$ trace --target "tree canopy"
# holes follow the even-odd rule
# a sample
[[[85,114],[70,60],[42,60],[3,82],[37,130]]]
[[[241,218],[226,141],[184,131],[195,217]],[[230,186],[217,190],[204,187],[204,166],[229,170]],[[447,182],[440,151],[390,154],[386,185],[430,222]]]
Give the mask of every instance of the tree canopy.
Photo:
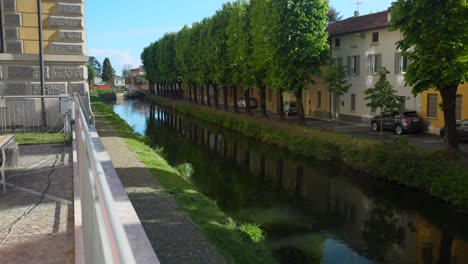
[[[97,75],[101,75],[102,73],[102,66],[100,62],[93,56],[89,56],[87,64],[92,66],[93,67],[95,72]]]
[[[103,62],[102,79],[104,81],[111,85],[113,85],[113,83],[115,75],[115,71],[112,66],[110,60],[106,57]]]
[[[391,25],[394,30],[400,30],[403,36],[397,44],[403,55],[407,57],[412,62],[408,67],[405,74],[405,80],[407,84],[413,86],[413,93],[417,94],[432,88],[436,89],[441,93],[445,124],[447,129],[449,145],[454,148],[458,148],[458,143],[455,122],[455,106],[456,94],[458,85],[468,80],[468,18],[468,2],[457,0],[438,1],[416,0],[397,0],[391,6]]]

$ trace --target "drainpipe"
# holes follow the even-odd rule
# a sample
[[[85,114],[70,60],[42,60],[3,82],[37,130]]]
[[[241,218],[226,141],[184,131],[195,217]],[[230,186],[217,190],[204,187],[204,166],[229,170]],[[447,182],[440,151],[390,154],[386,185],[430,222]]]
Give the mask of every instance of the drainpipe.
[[[329,91],[329,104],[330,118],[332,121],[335,117],[333,112],[332,114],[332,93],[333,92]],[[333,38],[329,37],[329,41],[330,45],[329,43],[330,51],[330,64],[331,66],[332,58],[332,39]],[[334,105],[333,107],[335,107]]]
[[[41,96],[45,96],[44,75],[44,67],[43,48],[43,34],[42,29],[43,31],[42,22],[42,4],[41,6],[42,1],[41,0],[37,0],[38,20],[38,25],[39,47],[39,52],[40,74],[40,78]],[[42,118],[43,126],[46,127],[47,125],[45,106],[45,102],[43,97],[41,98]]]

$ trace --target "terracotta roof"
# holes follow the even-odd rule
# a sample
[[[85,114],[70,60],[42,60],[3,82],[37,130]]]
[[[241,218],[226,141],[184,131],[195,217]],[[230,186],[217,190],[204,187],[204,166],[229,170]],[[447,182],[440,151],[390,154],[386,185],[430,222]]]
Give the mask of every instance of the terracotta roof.
[[[381,12],[367,15],[355,17],[351,17],[344,20],[339,21],[329,25],[327,31],[330,36],[338,35],[348,33],[360,32],[373,29],[389,27],[390,25],[388,21],[389,10]]]

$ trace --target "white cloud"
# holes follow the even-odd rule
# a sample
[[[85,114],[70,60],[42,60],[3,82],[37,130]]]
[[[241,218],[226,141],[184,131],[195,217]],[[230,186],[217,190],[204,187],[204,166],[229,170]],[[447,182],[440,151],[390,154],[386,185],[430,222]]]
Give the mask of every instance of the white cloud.
[[[117,75],[121,75],[121,70],[123,65],[128,64],[135,68],[141,65],[140,59],[134,58],[131,53],[125,50],[110,49],[88,48],[88,56],[92,56],[96,57],[98,61],[102,63],[105,57],[110,59],[111,64],[115,70]]]

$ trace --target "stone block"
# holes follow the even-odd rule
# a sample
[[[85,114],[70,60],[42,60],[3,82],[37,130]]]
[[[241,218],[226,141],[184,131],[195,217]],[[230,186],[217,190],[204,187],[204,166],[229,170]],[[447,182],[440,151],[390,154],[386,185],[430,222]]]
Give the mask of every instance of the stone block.
[[[50,16],[48,20],[48,26],[51,28],[82,28],[82,18],[62,17],[54,16]]]
[[[85,82],[71,82],[68,91],[70,94],[75,92],[81,94],[79,95],[84,95],[87,90],[88,84]]]
[[[22,78],[32,79],[36,79],[40,78],[40,67],[38,66],[9,66],[7,69],[7,75],[9,79]],[[44,74],[45,78],[48,78],[48,67],[44,67]]]
[[[66,94],[67,87],[67,83],[57,83],[53,82],[55,83],[45,83],[44,86],[45,91],[45,95],[55,95]],[[41,95],[41,86],[39,82],[32,82],[31,85],[32,94],[35,95]]]
[[[78,4],[59,3],[58,2],[57,9],[57,14],[60,15],[82,15],[82,5]]]
[[[18,28],[6,28],[4,29],[5,37],[6,39],[10,39],[17,40],[19,38],[18,35]]]
[[[27,84],[26,82],[17,82],[15,83],[5,83],[5,88],[4,95],[31,95],[32,93],[30,88]]]
[[[3,7],[4,11],[9,12],[15,12],[16,10],[16,0],[3,0]]]
[[[58,36],[58,40],[61,41],[68,42],[83,41],[83,32],[81,31],[75,31],[59,30]]]
[[[4,25],[7,26],[21,26],[21,15],[19,14],[13,13],[15,14],[10,14],[6,13],[8,14],[4,14]]]
[[[53,54],[83,54],[83,44],[79,44],[59,43],[51,43],[50,46],[50,53]]]
[[[6,41],[6,52],[11,53],[23,53],[23,42],[18,40],[19,41]]]
[[[83,80],[84,78],[84,67],[75,67],[57,66],[52,68],[52,78],[57,79],[63,80],[78,79]]]

